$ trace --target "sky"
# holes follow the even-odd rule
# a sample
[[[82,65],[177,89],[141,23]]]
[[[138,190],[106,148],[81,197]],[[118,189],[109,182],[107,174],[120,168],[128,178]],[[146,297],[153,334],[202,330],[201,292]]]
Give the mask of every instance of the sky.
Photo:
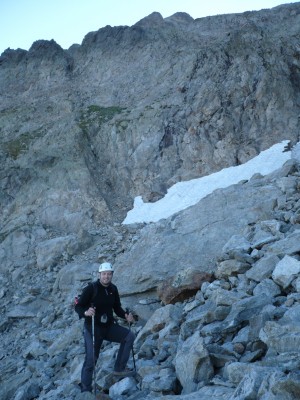
[[[248,180],[256,173],[266,175],[280,168],[287,160],[291,158],[291,151],[283,151],[289,140],[277,144],[262,152],[256,157],[241,165],[233,167],[226,168],[218,172],[193,180],[177,183],[171,187],[163,198],[154,203],[144,203],[141,196],[137,196],[134,201],[134,208],[128,212],[123,224],[142,223],[156,222],[160,220],[168,217],[190,206],[194,205],[210,193],[219,188],[224,188],[237,183],[244,179]],[[300,145],[297,146],[297,159],[300,154]]]
[[[84,37],[87,33],[97,30],[107,25],[115,26],[124,25],[131,26],[154,11],[158,12],[165,18],[177,12],[186,12],[195,19],[211,15],[235,13],[271,8],[281,4],[292,3],[297,1],[269,0],[212,0],[206,1],[194,0],[74,0],[0,0],[0,55],[6,48],[29,50],[33,42],[37,40],[55,40],[62,48],[67,49],[74,43],[81,44]]]

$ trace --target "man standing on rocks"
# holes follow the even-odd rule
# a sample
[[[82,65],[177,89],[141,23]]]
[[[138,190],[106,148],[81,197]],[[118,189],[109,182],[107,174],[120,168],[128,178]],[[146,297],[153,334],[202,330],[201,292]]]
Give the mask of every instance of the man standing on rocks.
[[[86,287],[79,298],[75,306],[75,310],[78,314],[80,318],[85,318],[84,325],[85,358],[81,373],[81,392],[92,391],[92,387],[93,373],[103,340],[120,343],[119,349],[115,363],[113,374],[117,376],[122,377],[133,375],[133,371],[126,369],[126,365],[129,358],[135,337],[131,330],[117,324],[113,316],[113,311],[118,317],[126,319],[128,323],[134,322],[133,315],[124,311],[121,305],[120,299],[117,287],[111,283],[114,271],[111,263],[105,262],[99,265],[99,279]]]

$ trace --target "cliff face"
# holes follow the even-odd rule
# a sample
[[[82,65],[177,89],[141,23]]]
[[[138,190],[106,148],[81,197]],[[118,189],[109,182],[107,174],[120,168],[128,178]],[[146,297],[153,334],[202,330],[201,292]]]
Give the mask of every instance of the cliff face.
[[[132,204],[133,196],[140,194],[147,200],[152,201],[162,196],[170,185],[178,181],[201,176],[228,166],[242,163],[281,139],[298,140],[300,91],[299,4],[295,3],[270,10],[204,18],[195,20],[182,12],[165,19],[155,12],[131,27],[106,27],[86,35],[81,46],[75,45],[65,51],[53,41],[39,41],[34,43],[29,51],[7,49],[1,56],[0,83],[1,101],[1,145],[2,185],[1,206],[2,212],[19,201],[31,207],[31,211],[39,218],[35,201],[49,202],[52,194],[61,196],[79,191],[83,197],[73,206],[76,213],[84,201],[87,213],[93,214],[93,218],[87,217],[86,225],[105,219],[113,212],[114,218],[121,219]]]

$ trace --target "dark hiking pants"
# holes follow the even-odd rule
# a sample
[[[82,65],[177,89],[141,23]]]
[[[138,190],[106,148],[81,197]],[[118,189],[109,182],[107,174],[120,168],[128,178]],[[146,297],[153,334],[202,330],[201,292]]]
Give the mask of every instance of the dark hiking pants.
[[[84,324],[84,329],[85,357],[81,373],[81,391],[92,391],[92,383],[94,364],[98,359],[100,350],[103,340],[106,340],[112,342],[120,343],[120,345],[114,367],[115,372],[124,370],[128,361],[135,337],[132,331],[115,323],[114,323],[106,327],[100,327],[95,325],[95,349],[93,349],[92,329]]]

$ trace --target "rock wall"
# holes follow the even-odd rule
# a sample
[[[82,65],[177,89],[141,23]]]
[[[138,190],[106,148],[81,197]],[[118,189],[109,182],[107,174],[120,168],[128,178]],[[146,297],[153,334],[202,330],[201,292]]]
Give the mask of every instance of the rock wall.
[[[263,150],[282,140],[298,141],[299,91],[299,5],[295,3],[270,10],[204,18],[194,20],[185,14],[179,13],[165,20],[156,12],[131,27],[106,27],[86,35],[82,44],[63,51],[54,41],[36,41],[28,51],[7,49],[0,57],[1,124],[1,150],[2,180],[1,211],[20,198],[22,203],[30,204],[34,215],[36,211],[32,192],[36,192],[35,183],[41,188],[40,199],[46,199],[49,191],[63,191],[72,197],[77,190],[84,194],[84,201],[89,212],[93,214],[92,221],[97,223],[112,212],[117,219],[124,218],[136,195],[143,195],[144,199],[152,201],[161,197],[172,184],[178,181],[202,176],[222,168],[245,162]]]

